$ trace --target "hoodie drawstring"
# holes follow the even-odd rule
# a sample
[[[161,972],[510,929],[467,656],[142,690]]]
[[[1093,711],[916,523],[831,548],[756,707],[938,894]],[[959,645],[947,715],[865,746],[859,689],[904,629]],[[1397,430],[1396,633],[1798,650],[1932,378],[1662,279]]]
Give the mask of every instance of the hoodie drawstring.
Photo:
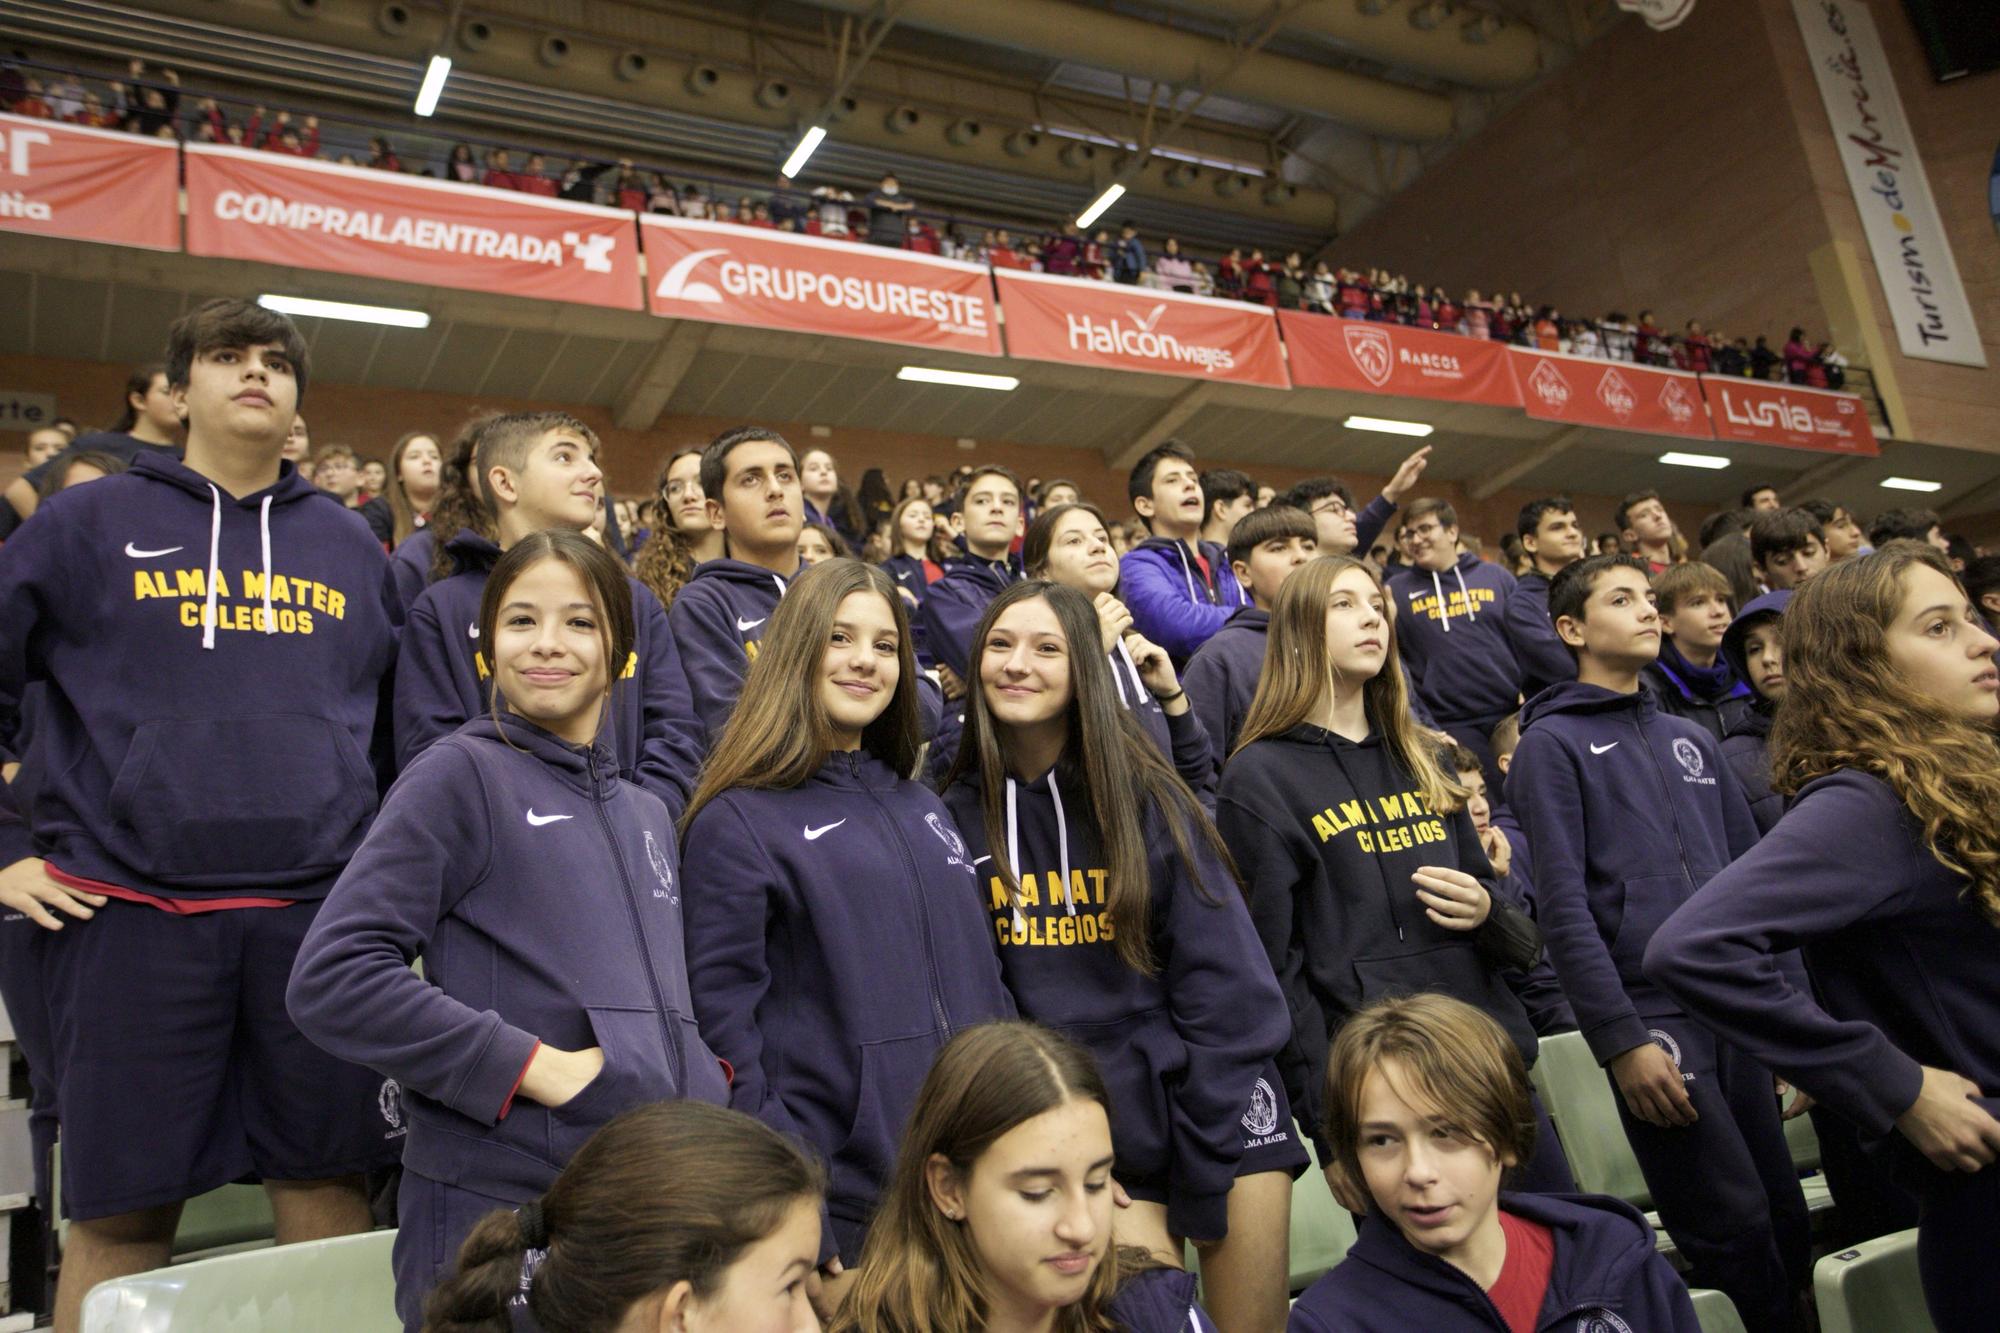
[[[202,645],[205,650],[213,650],[218,611],[219,543],[222,515],[219,489],[211,483],[209,487],[212,499],[211,538],[206,584],[206,599]]]
[[[271,539],[269,520],[273,497],[267,494],[261,505],[260,530],[264,593],[263,598],[267,635],[279,633],[272,602]]]
[[[1466,603],[1468,611],[1468,619],[1476,623],[1476,609],[1471,598],[1461,570],[1458,566],[1454,565],[1453,570],[1462,598]]]
[[[1197,594],[1192,574],[1192,568],[1188,559],[1185,543],[1177,541],[1173,544],[1183,566],[1185,581],[1190,601],[1197,603],[1207,600]]]
[[[1146,693],[1142,676],[1122,637],[1114,642],[1112,653],[1114,660],[1112,664],[1114,682],[1122,705],[1129,709],[1137,707],[1145,701]],[[1125,673],[1129,670],[1134,693],[1128,699],[1125,687]]]
[[[1006,781],[1007,828],[1009,869],[1013,872],[1016,884],[1012,894],[1014,933],[1023,935],[1027,928],[1024,914],[1021,910],[1019,832],[1016,781],[1009,777]],[[1057,824],[1059,848],[1059,862],[1065,904],[1069,915],[1076,916],[1067,843],[1066,815],[1053,769],[1046,777],[1052,797]]]
[[[1438,571],[1432,570],[1434,594],[1437,600],[1444,633],[1448,634],[1450,630],[1448,605],[1443,591]],[[1468,619],[1476,622],[1476,611],[1460,569],[1455,564],[1452,569],[1460,591],[1462,600],[1466,603]]]

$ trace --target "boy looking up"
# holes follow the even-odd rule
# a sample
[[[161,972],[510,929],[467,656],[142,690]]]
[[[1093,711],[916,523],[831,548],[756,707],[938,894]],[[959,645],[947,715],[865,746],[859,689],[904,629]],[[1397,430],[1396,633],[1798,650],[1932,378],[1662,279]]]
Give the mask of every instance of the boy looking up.
[[[249,1175],[264,1180],[281,1244],[368,1230],[363,1173],[400,1155],[379,1076],[318,1051],[288,1019],[284,989],[300,942],[375,812],[379,785],[369,752],[396,641],[383,597],[385,556],[366,528],[281,461],[281,449],[309,376],[307,346],[289,319],[241,300],[213,300],[172,326],[165,375],[188,434],[184,460],[163,449],[138,455],[127,472],[54,494],[0,553],[0,735],[11,732],[24,687],[43,685],[36,737],[46,763],[29,821],[37,850],[0,871],[0,904],[40,923],[63,1145],[63,1198],[71,1223],[57,1296],[56,1328],[76,1330],[84,1293],[97,1282],[166,1265],[184,1200]]]
[[[1194,655],[1182,676],[1182,683],[1210,739],[1218,774],[1232,751],[1263,669],[1270,609],[1287,574],[1317,555],[1315,523],[1305,512],[1283,503],[1251,512],[1236,523],[1228,548],[1229,565],[1240,586],[1248,588],[1253,605],[1240,609]]]
[[[964,557],[949,562],[944,577],[929,587],[918,613],[925,635],[923,641],[936,661],[951,672],[958,686],[970,681],[970,639],[991,598],[1022,577],[1019,557],[1012,553],[1014,541],[1024,533],[1022,489],[1018,476],[1004,466],[988,465],[972,471],[956,496],[956,507],[963,520]]]
[[[1672,520],[1657,491],[1647,489],[1627,495],[1616,512],[1614,523],[1619,530],[1625,549],[1634,553],[1645,562],[1648,574],[1657,574],[1674,562]]]
[[[1200,478],[1205,514],[1200,534],[1201,544],[1228,547],[1231,532],[1238,521],[1256,508],[1257,486],[1246,473],[1230,468],[1217,468],[1202,473]]]
[[[1533,565],[1518,578],[1514,595],[1508,599],[1504,617],[1505,626],[1522,679],[1521,694],[1529,700],[1549,685],[1575,679],[1575,661],[1554,631],[1547,614],[1549,581],[1562,569],[1585,555],[1585,538],[1570,500],[1564,495],[1535,500],[1523,507],[1517,519],[1516,532]]]
[[[1178,668],[1184,666],[1193,653],[1248,601],[1228,565],[1223,546],[1199,540],[1204,517],[1204,500],[1193,452],[1178,440],[1169,440],[1144,454],[1133,467],[1127,486],[1131,504],[1153,534],[1121,558],[1120,594],[1139,634],[1166,650]]]
[[[796,545],[803,523],[803,500],[797,454],[779,433],[759,427],[739,427],[720,435],[703,450],[699,478],[711,526],[725,536],[725,557],[703,562],[675,599],[667,620],[680,652],[694,710],[712,746],[726,724],[772,611],[801,567]]]
[[[1748,1323],[1770,1329],[1794,1329],[1793,1291],[1807,1280],[1808,1236],[1804,1201],[1782,1132],[1771,1075],[1688,1017],[1674,1000],[1642,975],[1639,962],[1653,933],[1679,905],[1757,839],[1754,824],[1712,737],[1694,723],[1662,713],[1640,683],[1641,672],[1659,653],[1660,621],[1642,560],[1620,555],[1591,557],[1562,571],[1550,586],[1554,627],[1578,658],[1578,681],[1551,688],[1522,711],[1522,737],[1512,763],[1509,791],[1531,843],[1539,920],[1565,996],[1595,1057],[1607,1068],[1626,1133],[1666,1228],[1693,1269],[1693,1283],[1727,1291]]]
[[[496,416],[479,425],[474,443],[476,499],[497,537],[497,547],[465,531],[448,541],[459,571],[425,588],[408,613],[395,685],[395,735],[399,770],[406,767],[426,746],[490,711],[491,659],[478,637],[480,605],[488,574],[498,555],[535,533],[555,529],[586,532],[599,516],[603,477],[596,459],[598,439],[586,424],[563,412],[530,412]],[[635,634],[631,658],[613,669],[611,699],[603,720],[605,742],[617,761],[622,776],[656,794],[676,816],[690,794],[704,752],[677,646],[657,597],[638,580],[631,580]]]
[[[1794,590],[1830,563],[1824,531],[1816,517],[1803,507],[1760,513],[1752,523],[1750,534],[1752,560],[1759,577],[1766,587],[1775,590]]]
[[[1386,582],[1397,608],[1400,655],[1418,699],[1440,728],[1480,757],[1490,788],[1498,789],[1501,775],[1493,764],[1489,733],[1495,724],[1518,706],[1522,678],[1505,629],[1506,608],[1517,581],[1500,567],[1459,552],[1457,516],[1449,502],[1427,497],[1408,506],[1403,531],[1412,564],[1389,575]]]
[[[1357,511],[1353,494],[1346,484],[1331,476],[1304,480],[1276,498],[1276,502],[1305,510],[1315,518],[1319,554],[1348,555],[1358,550],[1368,554],[1403,498],[1412,489],[1425,471],[1432,446],[1425,445],[1408,454],[1382,492]]]
[[[1640,677],[1664,712],[1695,721],[1719,743],[1730,725],[1749,704],[1750,692],[1726,659],[1718,657],[1722,639],[1735,613],[1729,580],[1712,566],[1695,561],[1669,567],[1653,579],[1652,588],[1663,631],[1658,658],[1643,669]]]

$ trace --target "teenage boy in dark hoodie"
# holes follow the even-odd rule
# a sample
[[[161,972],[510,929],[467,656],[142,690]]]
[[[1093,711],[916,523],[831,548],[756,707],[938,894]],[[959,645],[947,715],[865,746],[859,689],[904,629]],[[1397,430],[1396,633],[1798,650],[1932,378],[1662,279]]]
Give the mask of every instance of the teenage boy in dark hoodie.
[[[400,1145],[379,1075],[319,1052],[289,1020],[283,992],[299,943],[375,812],[379,787],[369,756],[395,640],[384,598],[384,554],[366,527],[279,457],[309,372],[306,345],[289,319],[241,300],[212,300],[176,323],[169,337],[168,379],[189,431],[184,461],[163,452],[138,458],[127,473],[61,492],[0,551],[0,718],[11,718],[27,683],[46,683],[36,735],[48,758],[31,821],[39,858],[20,859],[0,874],[0,902],[42,923],[63,1139],[64,1204],[72,1222],[57,1297],[57,1328],[76,1329],[84,1293],[98,1282],[166,1264],[183,1201],[235,1179],[261,1177],[271,1197],[280,1244],[363,1231],[371,1224],[362,1173],[394,1161]]]
[[[1731,586],[1721,571],[1700,562],[1683,562],[1654,575],[1652,586],[1663,634],[1658,658],[1642,670],[1641,679],[1664,712],[1698,723],[1719,743],[1736,717],[1749,707],[1751,693],[1719,649],[1734,612]]]
[[[1653,604],[1646,566],[1634,556],[1595,556],[1564,569],[1551,586],[1550,612],[1556,629],[1578,657],[1579,680],[1547,690],[1522,711],[1522,737],[1511,767],[1509,792],[1532,845],[1539,920],[1561,985],[1595,1057],[1607,1068],[1625,1131],[1663,1222],[1700,1284],[1727,1291],[1749,1325],[1777,1331],[1796,1327],[1793,1294],[1809,1277],[1809,1237],[1804,1200],[1782,1130],[1771,1075],[1688,1016],[1674,999],[1643,976],[1639,964],[1652,933],[1678,906],[1757,839],[1755,826],[1711,735],[1694,723],[1662,713],[1639,675],[1659,651],[1660,618]]]
[[[1353,493],[1345,483],[1333,477],[1315,477],[1298,483],[1275,498],[1274,503],[1299,508],[1312,516],[1316,525],[1319,554],[1344,555],[1360,551],[1364,558],[1391,519],[1403,497],[1416,485],[1427,465],[1432,446],[1424,444],[1404,459],[1387,485],[1363,508],[1357,509]]]
[[[1240,586],[1249,589],[1253,604],[1240,610],[1197,651],[1182,674],[1182,684],[1210,740],[1217,774],[1226,762],[1254,695],[1262,672],[1271,607],[1286,576],[1317,554],[1314,520],[1303,511],[1282,503],[1256,510],[1237,521],[1228,544],[1229,565]]]
[[[1745,606],[1731,623],[1722,640],[1720,655],[1753,693],[1752,702],[1733,717],[1722,740],[1721,752],[1744,794],[1761,836],[1774,826],[1785,809],[1784,799],[1772,790],[1767,743],[1772,720],[1786,690],[1780,629],[1782,616],[1793,594],[1789,589],[1766,593]]]
[[[988,464],[969,475],[955,498],[957,510],[962,516],[965,557],[949,562],[944,577],[929,587],[915,617],[923,627],[923,641],[934,659],[962,684],[970,682],[968,661],[972,633],[992,598],[1022,576],[1020,557],[1014,553],[1014,544],[1023,533],[1023,492],[1019,479],[1009,468]]]
[[[725,535],[725,557],[703,562],[675,599],[667,620],[679,650],[695,713],[705,727],[711,747],[727,722],[771,614],[801,567],[796,547],[803,522],[803,499],[796,451],[778,432],[758,427],[740,427],[720,435],[703,450],[699,477],[711,524]]]
[[[1425,498],[1407,507],[1403,531],[1412,557],[1412,566],[1390,573],[1384,580],[1398,616],[1398,643],[1411,688],[1437,726],[1479,756],[1490,789],[1499,789],[1501,776],[1493,761],[1489,734],[1498,721],[1518,707],[1522,678],[1505,627],[1507,605],[1517,580],[1504,569],[1458,550],[1459,530],[1455,509],[1443,499]]]
[[[1585,555],[1585,538],[1571,502],[1566,496],[1553,496],[1529,502],[1517,516],[1516,533],[1532,562],[1530,570],[1518,577],[1514,593],[1507,601],[1503,620],[1521,675],[1521,694],[1528,700],[1550,685],[1575,679],[1575,660],[1555,633],[1547,614],[1549,581],[1562,569]]]
[[[491,710],[491,659],[478,635],[480,600],[497,556],[535,532],[562,529],[586,532],[598,514],[603,481],[596,459],[598,440],[588,426],[564,412],[533,412],[498,416],[478,428],[475,489],[498,537],[497,547],[466,531],[446,543],[458,558],[459,572],[428,587],[411,607],[403,631],[395,687],[394,723],[399,772],[429,745]],[[650,589],[630,579],[635,631],[633,654],[613,672],[612,696],[604,718],[607,744],[624,778],[655,793],[676,817],[690,795],[705,748],[667,615]]]
[[[1831,561],[1825,542],[1825,533],[1818,519],[1807,509],[1793,508],[1781,511],[1760,513],[1751,525],[1750,536],[1752,560],[1761,581],[1770,589],[1795,590],[1814,574],[1824,570]]]
[[[1132,468],[1127,491],[1135,512],[1146,522],[1152,535],[1121,558],[1120,592],[1138,633],[1167,651],[1177,667],[1184,667],[1196,650],[1250,600],[1238,583],[1221,545],[1199,541],[1205,504],[1192,449],[1172,438],[1144,454]]]

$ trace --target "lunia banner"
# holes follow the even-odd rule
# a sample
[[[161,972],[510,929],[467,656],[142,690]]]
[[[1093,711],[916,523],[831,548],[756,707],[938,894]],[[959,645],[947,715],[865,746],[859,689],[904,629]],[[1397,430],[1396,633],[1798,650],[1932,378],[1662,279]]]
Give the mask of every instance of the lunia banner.
[[[1287,310],[1279,314],[1292,383],[1298,387],[1324,387],[1390,395],[1515,407],[1521,404],[1503,343],[1387,323],[1353,320]]]
[[[1863,401],[1854,395],[1725,376],[1702,376],[1702,388],[1710,407],[1717,439],[1747,441],[1800,449],[1874,457],[1880,453]]]
[[[324,163],[226,146],[186,146],[187,246],[190,253],[504,294],[631,309],[640,307],[636,230],[629,212],[502,190]]]
[[[1622,362],[1509,347],[1509,354],[1523,408],[1530,417],[1587,426],[1700,439],[1714,438],[1696,374]]]
[[[174,142],[62,124],[54,121],[0,114],[0,230],[163,250],[179,249],[178,147]]]
[[[1118,284],[1004,269],[993,272],[1006,322],[1008,352],[1016,357],[1283,388],[1289,385],[1274,311],[1267,307]]]
[[[1000,331],[986,267],[929,255],[732,224],[647,215],[640,217],[648,277],[648,309],[658,315],[997,356],[1001,353]]]

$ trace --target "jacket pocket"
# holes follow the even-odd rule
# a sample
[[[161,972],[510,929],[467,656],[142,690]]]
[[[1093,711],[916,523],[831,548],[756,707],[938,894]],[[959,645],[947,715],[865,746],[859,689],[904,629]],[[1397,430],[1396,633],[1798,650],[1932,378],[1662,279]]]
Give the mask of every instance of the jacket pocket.
[[[1109,1094],[1118,1175],[1121,1179],[1166,1182],[1172,1162],[1172,1101],[1184,1077],[1188,1054],[1164,1007],[1112,1022],[1063,1025],[1066,1033],[1094,1054]]]
[[[1469,939],[1462,943],[1452,942],[1397,956],[1355,960],[1353,965],[1365,1005],[1381,999],[1425,993],[1445,994],[1480,1010],[1500,1024],[1521,1051],[1525,1061],[1532,1065],[1537,1043],[1520,1001],[1506,982],[1501,970],[1485,962]]]
[[[158,720],[143,723],[136,731],[107,799],[112,827],[110,849],[130,865],[159,881],[202,880],[229,883],[290,879],[312,870],[336,871],[350,855],[376,802],[375,777],[346,729],[330,719],[293,714]]]
[[[685,1085],[681,1096],[722,1106],[730,1105],[730,1080],[720,1059],[706,1045],[693,1018],[679,1014],[685,1072]]]
[[[1646,946],[1656,931],[1693,893],[1692,887],[1684,873],[1630,878],[1623,882],[1623,911],[1621,920],[1611,938],[1611,955],[1623,978],[1641,977],[1641,962]]]
[[[563,1166],[599,1128],[623,1111],[639,1105],[683,1095],[668,1053],[660,1013],[649,1008],[586,1007],[585,1012],[605,1061],[598,1075],[569,1101],[550,1110],[548,1156],[553,1165]],[[664,1021],[676,1021],[671,1014]]]
[[[831,1158],[829,1201],[831,1210],[858,1221],[867,1218],[890,1174],[906,1122],[941,1044],[934,1032],[921,1035],[868,1042],[861,1044],[856,1106],[847,1137]]]

